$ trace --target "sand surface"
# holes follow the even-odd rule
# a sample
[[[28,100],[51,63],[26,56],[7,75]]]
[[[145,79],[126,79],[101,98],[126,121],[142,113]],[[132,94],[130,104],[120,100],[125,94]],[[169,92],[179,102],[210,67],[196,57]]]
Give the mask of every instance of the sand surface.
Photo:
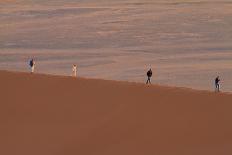
[[[66,77],[60,77],[44,75],[33,75],[26,73],[15,73],[0,71],[0,154],[5,155],[106,155],[204,155],[232,155],[232,115],[231,111],[232,107],[232,94],[220,94],[204,91],[198,91],[182,88],[155,86],[147,86],[143,84],[78,78]]]
[[[154,69],[155,83],[169,85],[182,86],[199,89],[206,89],[211,90],[213,87],[213,80],[218,74],[221,75],[224,91],[232,91],[232,53],[231,55],[232,47],[232,0],[226,0],[128,0],[16,0],[0,0],[0,69],[24,71],[28,69],[28,59],[34,57],[37,61],[37,71],[43,73],[69,75],[71,71],[71,67],[74,62],[79,66],[79,75],[86,77],[143,82],[145,77],[145,72],[150,66]]]

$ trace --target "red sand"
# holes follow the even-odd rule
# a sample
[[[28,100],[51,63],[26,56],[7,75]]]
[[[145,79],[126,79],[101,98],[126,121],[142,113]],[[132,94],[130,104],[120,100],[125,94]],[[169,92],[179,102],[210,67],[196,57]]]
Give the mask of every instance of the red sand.
[[[0,149],[0,155],[232,155],[232,115],[231,111],[232,107],[232,95],[223,93],[217,94],[205,91],[199,91],[181,88],[176,88],[157,86],[147,86],[143,84],[76,78],[66,77],[60,77],[45,75],[31,75],[27,73],[15,73],[0,71]]]

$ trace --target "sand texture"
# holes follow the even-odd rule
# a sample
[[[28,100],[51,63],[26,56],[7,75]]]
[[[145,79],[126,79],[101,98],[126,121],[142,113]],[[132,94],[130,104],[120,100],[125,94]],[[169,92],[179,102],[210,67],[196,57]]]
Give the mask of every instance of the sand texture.
[[[232,95],[228,94],[194,90],[182,88],[156,86],[148,86],[143,84],[92,79],[77,78],[45,75],[34,75],[27,73],[17,73],[0,71],[0,154],[3,155],[112,155],[232,155],[232,115],[231,111],[232,107]]]

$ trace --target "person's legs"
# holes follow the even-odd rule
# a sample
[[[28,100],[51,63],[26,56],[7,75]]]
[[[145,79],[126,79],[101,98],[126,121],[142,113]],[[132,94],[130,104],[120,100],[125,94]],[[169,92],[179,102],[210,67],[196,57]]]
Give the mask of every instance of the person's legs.
[[[220,91],[220,87],[218,83],[216,83],[215,86],[215,91],[218,92]]]
[[[34,66],[32,66],[31,69],[31,73],[34,73]]]
[[[147,85],[148,83],[151,84],[151,81],[149,76],[146,83]]]
[[[146,84],[150,83],[150,77],[148,77]]]

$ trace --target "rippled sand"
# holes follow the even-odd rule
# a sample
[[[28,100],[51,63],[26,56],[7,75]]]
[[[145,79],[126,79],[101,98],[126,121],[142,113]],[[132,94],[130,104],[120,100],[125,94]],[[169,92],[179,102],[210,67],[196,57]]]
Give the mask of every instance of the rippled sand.
[[[98,78],[144,82],[146,70],[152,66],[154,73],[153,83],[189,87],[200,89],[212,89],[214,76],[220,74],[224,91],[232,91],[232,8],[232,1],[212,1],[176,0],[172,1],[134,0],[115,1],[111,0],[105,2],[102,0],[72,1],[71,0],[65,1],[60,0],[56,1],[23,0],[19,1],[9,0],[0,2],[0,69],[17,70],[24,71],[28,70],[28,59],[32,57],[36,58],[38,72],[56,74],[70,75],[71,71],[71,67],[73,63],[79,64],[79,76]]]

